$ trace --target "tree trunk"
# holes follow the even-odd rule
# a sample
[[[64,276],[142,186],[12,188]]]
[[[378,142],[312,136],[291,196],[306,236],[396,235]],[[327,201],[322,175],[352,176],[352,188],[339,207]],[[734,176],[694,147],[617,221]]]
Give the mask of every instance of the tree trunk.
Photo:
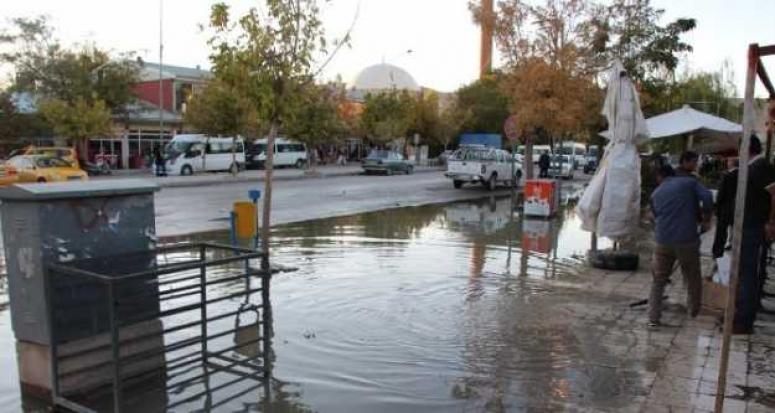
[[[278,130],[278,126],[276,121],[272,121],[267,139],[266,157],[265,164],[265,174],[264,178],[265,184],[262,213],[262,224],[261,245],[263,256],[261,266],[263,270],[269,270],[270,239],[271,225],[272,182],[273,172],[273,162],[275,141]]]

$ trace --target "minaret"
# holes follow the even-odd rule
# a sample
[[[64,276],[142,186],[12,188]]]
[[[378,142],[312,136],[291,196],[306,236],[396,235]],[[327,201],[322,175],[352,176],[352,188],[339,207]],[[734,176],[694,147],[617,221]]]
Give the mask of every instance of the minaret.
[[[482,0],[481,19],[481,38],[480,61],[480,78],[483,78],[492,70],[493,33],[494,17],[493,0]]]

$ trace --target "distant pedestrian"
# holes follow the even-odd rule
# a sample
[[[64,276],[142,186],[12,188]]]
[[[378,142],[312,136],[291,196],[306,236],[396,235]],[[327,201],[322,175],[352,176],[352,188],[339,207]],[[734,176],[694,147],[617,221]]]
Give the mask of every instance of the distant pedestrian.
[[[544,151],[540,156],[538,161],[539,171],[539,178],[549,178],[549,170],[551,161],[550,156],[548,151]]]
[[[166,171],[165,160],[159,147],[155,147],[154,152],[153,159],[155,167],[155,172],[156,176],[165,176],[167,175]]]
[[[338,151],[338,153],[337,164],[341,166],[346,166],[347,162],[344,151]]]
[[[656,246],[653,254],[652,267],[653,280],[649,301],[649,326],[660,326],[662,307],[662,300],[665,287],[669,281],[676,261],[680,264],[681,272],[687,284],[687,304],[689,315],[694,317],[699,313],[701,302],[702,288],[699,253],[700,241],[698,227],[698,218],[702,217],[702,229],[707,230],[713,203],[712,194],[694,177],[686,174],[686,169],[674,176],[664,176],[670,174],[664,166],[660,170],[662,176],[657,179],[661,182],[651,196],[651,208],[655,221],[655,230]],[[682,159],[692,159],[692,154],[683,154]]]

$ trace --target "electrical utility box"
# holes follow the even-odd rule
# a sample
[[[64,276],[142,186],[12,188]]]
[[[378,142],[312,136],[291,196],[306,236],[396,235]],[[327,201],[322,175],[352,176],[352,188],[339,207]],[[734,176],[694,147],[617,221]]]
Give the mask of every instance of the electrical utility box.
[[[0,210],[4,251],[6,259],[13,329],[17,340],[46,346],[50,344],[48,307],[44,281],[46,265],[52,263],[65,263],[70,261],[152,250],[156,245],[154,202],[154,194],[159,188],[155,183],[138,179],[84,181],[43,184],[19,184],[0,189]],[[148,311],[158,311],[158,303],[149,303]],[[138,262],[139,269],[148,263]]]

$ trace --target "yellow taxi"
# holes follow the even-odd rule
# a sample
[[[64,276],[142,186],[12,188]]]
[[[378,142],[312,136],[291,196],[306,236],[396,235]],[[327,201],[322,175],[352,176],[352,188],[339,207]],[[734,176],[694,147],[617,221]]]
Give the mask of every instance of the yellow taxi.
[[[83,181],[88,180],[88,176],[86,172],[73,165],[72,163],[62,158],[44,155],[20,155],[12,158],[7,161],[5,168],[13,168],[16,172],[17,178],[17,182],[21,183],[40,182],[38,183],[52,182],[75,181]]]
[[[56,147],[34,146],[27,146],[21,151],[20,155],[31,155],[52,157],[64,159],[76,168],[80,167],[76,150],[72,147]]]
[[[0,165],[0,187],[7,186],[11,185],[18,182],[18,175],[17,170],[13,167],[9,165],[5,164],[6,165]]]

